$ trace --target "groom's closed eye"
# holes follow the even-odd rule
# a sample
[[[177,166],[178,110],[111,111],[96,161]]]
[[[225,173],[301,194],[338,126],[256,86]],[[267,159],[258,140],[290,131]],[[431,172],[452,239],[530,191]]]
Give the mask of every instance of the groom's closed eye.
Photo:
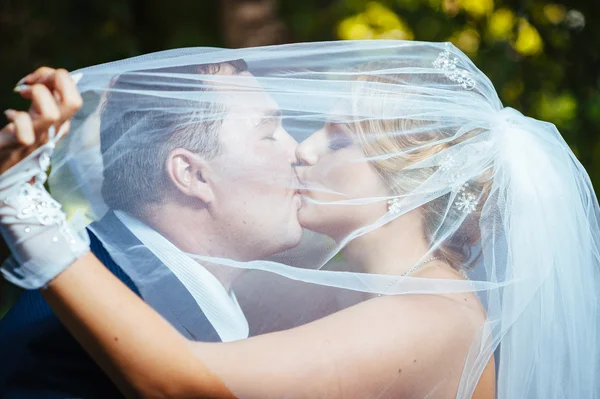
[[[263,115],[263,116],[256,126],[262,132],[268,133],[267,135],[262,137],[262,140],[267,140],[276,141],[275,133],[280,124],[281,120],[281,110],[273,110]]]

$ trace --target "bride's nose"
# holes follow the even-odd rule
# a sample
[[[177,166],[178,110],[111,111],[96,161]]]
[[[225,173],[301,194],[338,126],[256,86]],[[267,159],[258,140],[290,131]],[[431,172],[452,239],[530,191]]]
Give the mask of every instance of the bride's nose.
[[[324,131],[322,130],[316,132],[297,146],[296,153],[296,157],[300,165],[311,166],[316,164],[324,151],[327,147],[326,139]]]

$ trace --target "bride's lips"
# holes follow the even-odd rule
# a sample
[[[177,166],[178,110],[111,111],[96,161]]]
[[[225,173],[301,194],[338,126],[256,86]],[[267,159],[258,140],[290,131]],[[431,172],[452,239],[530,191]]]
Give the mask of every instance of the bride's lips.
[[[307,181],[303,175],[304,169],[296,168],[295,170],[298,184],[298,188],[296,192],[301,199],[301,203],[304,204],[306,201],[306,197],[310,198],[312,191],[310,187],[312,185]]]
[[[297,192],[300,196],[304,197],[305,196],[309,196],[310,192],[310,189],[309,189],[307,184],[299,177],[298,181],[299,185],[299,189],[298,187]]]
[[[311,191],[307,188],[301,188],[297,190],[297,192],[300,196],[305,197],[310,197]]]

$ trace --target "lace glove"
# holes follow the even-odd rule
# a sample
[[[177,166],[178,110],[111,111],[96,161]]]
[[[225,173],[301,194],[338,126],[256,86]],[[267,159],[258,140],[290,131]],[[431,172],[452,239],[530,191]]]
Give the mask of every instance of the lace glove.
[[[44,187],[47,176],[46,172],[50,164],[50,157],[61,134],[56,135],[54,127],[49,129],[49,141],[37,149],[20,162],[9,169],[0,176],[0,231],[13,255],[5,261],[0,269],[3,276],[12,283],[26,289],[35,289],[44,287],[77,259],[89,251],[89,242],[86,231],[76,232],[68,223],[59,203],[51,197]]]

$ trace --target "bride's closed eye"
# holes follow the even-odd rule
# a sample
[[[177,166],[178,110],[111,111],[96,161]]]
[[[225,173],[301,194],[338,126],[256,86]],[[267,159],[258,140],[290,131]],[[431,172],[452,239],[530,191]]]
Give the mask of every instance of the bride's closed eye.
[[[349,134],[341,124],[328,124],[327,129],[328,142],[328,146],[329,150],[333,151],[337,151],[345,148],[353,144],[353,142]]]

